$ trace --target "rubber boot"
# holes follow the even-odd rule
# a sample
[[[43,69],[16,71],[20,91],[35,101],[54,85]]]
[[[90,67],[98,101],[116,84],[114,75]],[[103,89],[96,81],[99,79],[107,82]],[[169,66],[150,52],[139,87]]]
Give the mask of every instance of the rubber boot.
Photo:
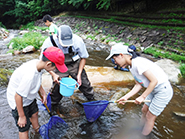
[[[59,104],[51,104],[51,115],[57,115],[58,105]]]

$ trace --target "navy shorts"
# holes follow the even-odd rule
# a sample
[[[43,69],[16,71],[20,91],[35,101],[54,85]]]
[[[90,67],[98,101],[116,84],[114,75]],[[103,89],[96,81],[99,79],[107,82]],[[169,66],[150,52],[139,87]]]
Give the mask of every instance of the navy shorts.
[[[22,128],[19,126],[17,124],[19,117],[18,113],[17,108],[14,110],[12,110],[12,116],[14,117],[17,128],[18,126],[19,132],[24,132],[29,130],[31,123],[30,119],[28,118],[31,118],[33,114],[36,114],[34,113],[38,112],[38,106],[36,102],[36,98],[30,105],[23,107],[24,112],[27,120],[27,122],[24,128],[23,126]]]

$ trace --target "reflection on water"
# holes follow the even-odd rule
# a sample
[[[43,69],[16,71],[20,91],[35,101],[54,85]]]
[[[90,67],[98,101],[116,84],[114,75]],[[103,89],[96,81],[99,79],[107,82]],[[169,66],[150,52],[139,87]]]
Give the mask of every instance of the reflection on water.
[[[83,107],[76,103],[72,102],[72,100],[66,97],[62,101],[62,110],[64,115],[66,115],[66,118],[64,118],[69,127],[67,134],[62,138],[67,139],[111,139],[115,138],[119,139],[138,139],[141,137],[139,135],[140,127],[138,126],[141,115],[141,105],[129,104],[124,105],[122,109],[111,111],[108,106],[107,108],[98,119],[98,120],[93,123],[87,122],[83,108]],[[185,87],[185,83],[180,85],[174,85],[173,87],[175,92],[173,97],[169,104],[160,116],[156,120],[154,128],[152,132],[151,139],[181,139],[185,138],[184,129],[185,131],[185,119],[184,119],[173,114],[174,111],[185,112],[185,97],[184,93]],[[13,117],[11,115],[11,111],[7,103],[6,96],[6,88],[1,86],[0,91],[0,114],[1,112],[0,121],[0,139],[8,138],[14,139],[18,139],[18,131],[15,125]],[[0,68],[10,69],[14,69],[19,66],[24,62],[34,58],[38,58],[40,52],[36,52],[38,53],[15,56],[8,57],[8,59],[0,59]],[[96,96],[100,99],[106,100],[110,99],[113,94],[122,89],[120,84],[106,84],[106,85],[95,86]],[[94,51],[89,51],[90,56],[87,60],[87,65],[98,66],[113,66],[110,60],[106,61],[104,60],[108,54],[106,51],[96,51],[92,50]],[[42,125],[48,122],[50,115],[45,111],[39,111],[39,123]],[[123,87],[131,88],[133,85],[133,83],[129,83]],[[80,92],[78,95],[82,95]]]

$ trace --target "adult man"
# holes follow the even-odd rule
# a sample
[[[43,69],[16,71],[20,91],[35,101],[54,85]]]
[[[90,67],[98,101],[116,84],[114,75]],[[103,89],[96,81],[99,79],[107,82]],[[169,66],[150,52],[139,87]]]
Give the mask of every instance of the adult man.
[[[55,46],[61,49],[63,52],[65,56],[65,63],[68,69],[68,71],[64,73],[62,73],[57,70],[54,72],[50,72],[53,78],[54,82],[55,82],[59,83],[58,79],[62,78],[63,77],[68,77],[69,75],[77,81],[79,85],[79,89],[89,101],[94,99],[94,93],[93,88],[90,83],[84,68],[86,61],[86,57],[87,59],[89,55],[86,48],[85,44],[81,38],[75,34],[73,34],[71,28],[67,25],[61,25],[58,29],[58,31],[57,36],[51,36],[46,39],[42,46],[42,51],[46,48],[51,45]],[[59,92],[59,85],[57,84],[56,83],[51,94],[52,111],[57,110],[54,107],[58,106],[58,104],[62,98],[62,96]]]

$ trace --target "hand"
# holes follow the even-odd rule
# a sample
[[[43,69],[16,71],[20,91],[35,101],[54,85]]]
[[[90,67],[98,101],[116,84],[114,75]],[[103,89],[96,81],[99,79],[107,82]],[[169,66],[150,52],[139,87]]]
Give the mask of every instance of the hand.
[[[129,98],[127,98],[124,96],[122,97],[118,100],[116,102],[123,105],[126,103],[122,101],[125,101]]]
[[[80,86],[82,82],[81,81],[81,75],[77,75],[77,82],[79,85]]]
[[[60,78],[59,75],[55,74],[53,76],[53,81],[58,83],[59,85],[60,81],[59,83]]]
[[[19,117],[18,121],[17,125],[18,123],[18,126],[22,128],[23,126],[24,128],[27,122],[26,117],[27,116],[21,116],[23,117]]]
[[[137,104],[141,104],[145,99],[144,97],[140,96],[139,97],[135,99],[135,103]]]

